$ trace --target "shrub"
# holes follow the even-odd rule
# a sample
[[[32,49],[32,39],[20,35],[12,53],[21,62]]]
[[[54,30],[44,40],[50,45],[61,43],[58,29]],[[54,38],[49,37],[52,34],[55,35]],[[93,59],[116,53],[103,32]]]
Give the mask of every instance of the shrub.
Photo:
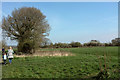
[[[32,51],[33,47],[31,42],[25,42],[21,48],[23,53],[32,53]]]
[[[72,42],[69,44],[73,47],[81,47],[83,45],[79,42]]]

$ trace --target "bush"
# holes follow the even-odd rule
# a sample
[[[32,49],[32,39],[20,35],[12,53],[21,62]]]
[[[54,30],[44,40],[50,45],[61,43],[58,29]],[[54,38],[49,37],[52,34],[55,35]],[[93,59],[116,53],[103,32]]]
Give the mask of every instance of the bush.
[[[27,53],[33,53],[31,52],[32,48],[33,48],[31,43],[24,43],[22,48],[22,52]]]
[[[113,44],[111,43],[106,43],[103,45],[108,46],[113,46]]]
[[[20,44],[19,44],[18,48],[18,52],[21,52],[27,54],[25,53],[30,53],[28,54],[32,53],[33,45],[33,44],[30,40],[29,42],[27,41],[28,42],[24,42]]]
[[[73,47],[82,47],[82,44],[79,42],[72,42],[69,44]]]

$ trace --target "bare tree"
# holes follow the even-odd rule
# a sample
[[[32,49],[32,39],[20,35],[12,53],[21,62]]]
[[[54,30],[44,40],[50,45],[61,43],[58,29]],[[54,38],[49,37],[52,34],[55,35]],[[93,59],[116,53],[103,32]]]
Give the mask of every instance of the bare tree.
[[[31,52],[33,48],[34,52],[37,47],[38,49],[39,44],[42,43],[43,39],[47,36],[49,35],[50,27],[48,23],[47,24],[46,16],[42,14],[40,10],[33,7],[24,7],[22,8],[16,9],[13,11],[11,17],[9,14],[8,16],[3,18],[2,25],[2,29],[4,33],[8,38],[9,36],[11,40],[17,40],[18,42],[18,51],[23,52]],[[30,48],[25,48],[26,46]]]

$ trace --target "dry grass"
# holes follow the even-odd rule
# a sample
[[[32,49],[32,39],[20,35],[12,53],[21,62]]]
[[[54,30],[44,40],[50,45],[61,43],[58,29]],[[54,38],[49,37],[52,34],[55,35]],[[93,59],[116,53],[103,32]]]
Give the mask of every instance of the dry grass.
[[[36,53],[32,54],[20,55],[13,55],[16,57],[26,57],[39,56],[43,57],[46,56],[60,56],[58,57],[65,56],[75,56],[75,55],[69,52],[57,51],[36,51]]]

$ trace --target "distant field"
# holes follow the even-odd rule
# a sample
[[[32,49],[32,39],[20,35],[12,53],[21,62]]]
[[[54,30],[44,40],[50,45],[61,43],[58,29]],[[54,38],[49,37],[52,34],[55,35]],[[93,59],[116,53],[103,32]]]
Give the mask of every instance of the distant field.
[[[19,58],[17,57],[13,59],[13,63],[10,65],[8,64],[2,67],[2,74],[3,78],[84,78],[82,79],[88,78],[88,79],[93,77],[97,75],[100,71],[99,62],[99,60],[101,60],[101,64],[103,69],[104,69],[104,54],[106,54],[106,61],[109,74],[109,77],[112,78],[117,78],[119,77],[118,72],[118,47],[93,47],[89,48],[73,48],[49,49],[39,49],[42,51],[63,51],[70,52],[73,54],[75,54],[75,56],[71,56],[53,57],[42,57],[38,56],[34,57],[27,57]],[[100,57],[100,59],[97,58]]]

